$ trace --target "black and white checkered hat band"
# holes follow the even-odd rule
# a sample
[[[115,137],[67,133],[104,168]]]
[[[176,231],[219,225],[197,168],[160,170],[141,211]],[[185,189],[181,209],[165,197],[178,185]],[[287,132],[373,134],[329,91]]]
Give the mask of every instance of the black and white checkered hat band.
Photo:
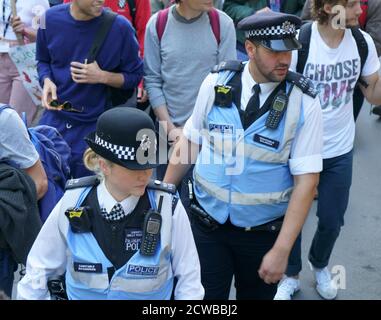
[[[108,142],[99,137],[99,136],[95,135],[95,143],[100,146],[101,146],[110,151],[118,157],[118,159],[125,160],[135,160],[135,149],[134,147],[130,147],[115,145]]]
[[[248,38],[254,37],[267,38],[279,37],[281,40],[282,36],[283,36],[287,35],[292,36],[296,35],[296,26],[293,24],[288,24],[280,26],[282,25],[268,27],[266,28],[247,31],[245,32],[245,36]]]

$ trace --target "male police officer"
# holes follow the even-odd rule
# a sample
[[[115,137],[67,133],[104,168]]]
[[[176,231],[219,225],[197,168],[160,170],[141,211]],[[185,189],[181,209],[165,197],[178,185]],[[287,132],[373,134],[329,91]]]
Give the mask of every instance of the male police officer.
[[[308,81],[300,75],[288,71],[291,60],[291,51],[301,47],[295,38],[296,30],[302,22],[296,16],[271,12],[257,13],[243,20],[238,27],[247,33],[245,45],[250,61],[246,64],[234,61],[221,64],[204,80],[192,115],[185,125],[184,136],[176,146],[164,181],[177,184],[192,161],[197,158],[194,176],[193,230],[201,262],[202,282],[206,291],[205,299],[228,299],[231,281],[234,274],[237,299],[272,299],[276,291],[276,285],[287,265],[288,257],[293,244],[303,225],[311,204],[322,166],[321,150],[322,146],[322,125],[320,105],[315,92]],[[181,161],[175,164],[178,155]]]

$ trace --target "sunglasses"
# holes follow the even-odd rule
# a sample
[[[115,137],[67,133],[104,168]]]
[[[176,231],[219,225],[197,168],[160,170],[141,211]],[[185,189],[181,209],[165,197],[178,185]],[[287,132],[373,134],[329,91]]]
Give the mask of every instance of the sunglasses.
[[[58,108],[61,110],[67,111],[70,112],[76,112],[78,113],[83,112],[84,109],[83,106],[81,110],[80,110],[73,107],[71,103],[67,101],[63,103],[61,103],[57,100],[52,100],[49,105],[52,107],[57,108]]]

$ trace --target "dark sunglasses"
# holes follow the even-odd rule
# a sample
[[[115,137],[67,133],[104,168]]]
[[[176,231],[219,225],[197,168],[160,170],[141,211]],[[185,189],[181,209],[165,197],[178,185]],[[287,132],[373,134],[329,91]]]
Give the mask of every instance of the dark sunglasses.
[[[72,112],[79,112],[77,113],[83,112],[83,108],[84,110],[83,106],[81,110],[80,110],[73,108],[72,104],[71,103],[67,101],[63,103],[61,103],[57,100],[53,100],[50,102],[50,106],[55,108],[59,108],[65,111]]]

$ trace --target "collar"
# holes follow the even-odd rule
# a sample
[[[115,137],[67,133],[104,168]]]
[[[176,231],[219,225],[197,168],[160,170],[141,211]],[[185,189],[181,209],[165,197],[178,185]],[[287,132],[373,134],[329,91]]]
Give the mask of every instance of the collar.
[[[174,17],[177,21],[182,22],[180,23],[190,24],[198,20],[203,16],[205,12],[203,12],[198,16],[188,20],[184,18],[184,17],[180,15],[176,9],[176,5],[173,5],[172,9],[172,13]]]
[[[252,89],[257,83],[256,82],[251,75],[249,71],[249,63],[247,63],[244,68],[242,76],[242,81],[243,87],[251,88],[251,94],[252,92],[253,94]],[[259,84],[261,89],[261,95],[268,95],[274,90],[277,85],[279,85],[279,82],[266,82],[268,83],[263,83]]]
[[[106,209],[107,212],[110,212],[116,203],[119,203],[114,198],[108,191],[104,181],[103,181],[98,185],[97,190],[97,195],[99,203],[99,206],[102,210],[102,208]],[[140,198],[141,197],[135,196],[129,196],[129,197],[119,202],[122,206],[125,213],[130,214],[135,208]]]

